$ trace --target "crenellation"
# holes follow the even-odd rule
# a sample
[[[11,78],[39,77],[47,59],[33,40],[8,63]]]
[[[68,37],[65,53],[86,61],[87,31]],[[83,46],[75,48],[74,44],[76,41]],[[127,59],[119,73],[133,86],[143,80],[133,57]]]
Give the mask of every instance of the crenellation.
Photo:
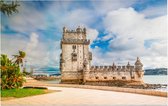
[[[86,28],[83,28],[83,29],[79,27],[75,30],[68,29],[65,27],[63,27],[63,33],[82,33],[86,34]]]
[[[60,55],[60,62],[61,78],[61,82],[64,83],[80,83],[87,84],[87,82],[95,82],[111,81],[115,80],[132,81],[143,82],[142,78],[144,73],[144,72],[142,69],[143,65],[140,60],[138,57],[134,65],[130,65],[129,61],[127,64],[128,65],[121,66],[117,66],[113,61],[113,64],[109,66],[92,66],[91,64],[92,58],[92,54],[89,50],[89,48],[90,40],[86,38],[86,28],[81,28],[79,27],[74,30],[67,29],[65,26],[63,29],[63,37],[61,41],[61,46],[62,52]]]

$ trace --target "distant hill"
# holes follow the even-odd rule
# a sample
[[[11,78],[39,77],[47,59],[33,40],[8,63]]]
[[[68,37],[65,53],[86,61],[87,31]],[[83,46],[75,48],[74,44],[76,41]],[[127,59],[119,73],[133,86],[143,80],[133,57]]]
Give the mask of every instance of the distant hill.
[[[45,67],[38,69],[34,71],[34,73],[41,74],[41,73],[45,73],[51,75],[60,75],[60,71],[59,68],[51,67]]]
[[[167,68],[157,68],[153,69],[145,69],[145,71],[144,75],[167,75]]]
[[[37,70],[34,71],[37,73],[47,73],[51,75],[60,75],[60,71],[59,68],[48,67],[44,67],[42,68],[41,68]],[[145,71],[144,75],[167,75],[167,68],[157,68],[153,69],[145,69]]]

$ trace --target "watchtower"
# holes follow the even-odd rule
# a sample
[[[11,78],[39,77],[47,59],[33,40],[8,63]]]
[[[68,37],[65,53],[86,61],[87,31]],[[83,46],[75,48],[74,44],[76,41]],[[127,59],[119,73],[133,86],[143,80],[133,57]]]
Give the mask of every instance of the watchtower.
[[[61,78],[61,82],[64,83],[79,83],[83,82],[84,75],[83,75],[85,67],[85,61],[89,62],[88,63],[88,67],[90,67],[91,62],[92,58],[92,54],[93,53],[89,52],[89,48],[90,40],[86,39],[86,28],[81,28],[79,27],[75,30],[68,30],[65,26],[63,29],[63,36],[61,41],[61,45],[62,53],[60,55],[60,64]]]

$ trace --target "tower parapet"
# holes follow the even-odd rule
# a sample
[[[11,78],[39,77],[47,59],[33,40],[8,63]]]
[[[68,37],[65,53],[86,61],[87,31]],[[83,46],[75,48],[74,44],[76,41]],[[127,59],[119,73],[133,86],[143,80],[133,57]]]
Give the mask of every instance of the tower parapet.
[[[63,33],[82,33],[86,34],[86,28],[80,28],[80,27],[79,25],[77,29],[76,27],[76,30],[67,29],[66,27],[63,27]]]
[[[63,44],[84,44],[89,45],[90,44],[90,40],[86,39],[62,39],[61,42]]]

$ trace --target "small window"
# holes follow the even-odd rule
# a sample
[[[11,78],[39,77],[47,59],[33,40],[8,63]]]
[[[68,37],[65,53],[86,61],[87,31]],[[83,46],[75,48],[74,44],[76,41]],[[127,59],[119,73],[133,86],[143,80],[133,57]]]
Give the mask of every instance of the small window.
[[[77,54],[75,53],[70,54],[72,55],[72,61],[77,61]]]
[[[72,48],[75,49],[76,49],[76,45],[73,45]]]
[[[117,77],[113,77],[114,81],[116,78]]]
[[[107,79],[107,77],[104,77],[104,79]]]
[[[131,79],[135,79],[135,77],[131,77]]]
[[[99,77],[96,77],[97,80]]]
[[[127,77],[123,77],[121,78],[125,80],[126,78]]]

